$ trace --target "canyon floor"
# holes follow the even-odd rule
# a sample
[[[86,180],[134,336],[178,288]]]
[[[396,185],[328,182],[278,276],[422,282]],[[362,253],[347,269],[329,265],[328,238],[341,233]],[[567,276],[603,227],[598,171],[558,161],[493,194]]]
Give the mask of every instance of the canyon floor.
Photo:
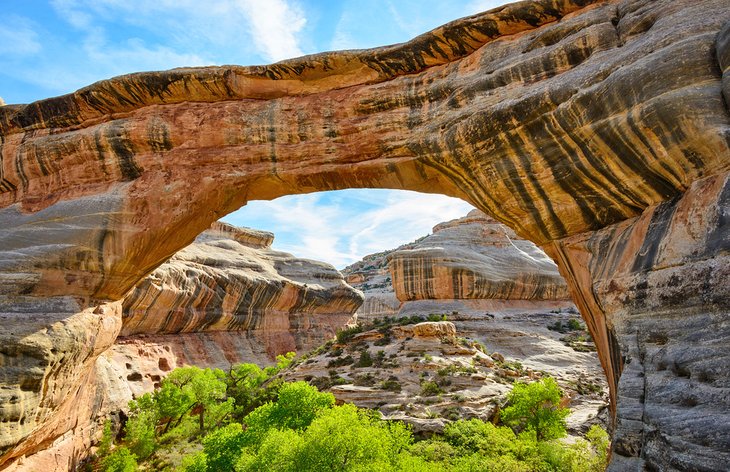
[[[482,316],[464,315],[454,312],[381,319],[343,331],[337,339],[306,355],[283,375],[288,380],[305,380],[323,390],[331,391],[339,401],[379,410],[384,418],[404,421],[412,425],[416,434],[428,435],[441,432],[446,422],[461,419],[495,420],[514,382],[530,382],[549,375],[557,380],[564,393],[563,404],[572,410],[567,422],[570,434],[581,435],[594,423],[606,427],[608,399],[606,383],[591,342],[584,329],[569,330],[567,326],[579,326],[579,317],[573,310],[554,313],[533,312]],[[420,321],[429,319],[448,319],[448,321]],[[555,331],[558,325],[565,332]]]

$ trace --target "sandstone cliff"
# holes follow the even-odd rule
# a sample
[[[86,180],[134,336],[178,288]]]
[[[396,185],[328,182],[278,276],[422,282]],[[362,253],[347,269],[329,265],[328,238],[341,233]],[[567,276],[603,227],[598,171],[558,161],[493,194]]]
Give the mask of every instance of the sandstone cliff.
[[[150,391],[168,371],[183,364],[226,369],[236,363],[249,362],[264,365],[273,364],[277,355],[292,352],[304,353],[333,338],[337,330],[343,328],[362,302],[362,294],[348,285],[334,267],[322,262],[297,258],[289,254],[271,249],[274,234],[216,222],[190,245],[177,253],[129,292],[123,301],[122,328],[116,343],[104,354],[108,367],[121,382],[111,390],[126,392],[126,400],[117,403],[122,407],[131,396]]]
[[[496,313],[535,311],[542,312],[573,307],[565,280],[561,277],[555,264],[546,254],[531,242],[518,237],[508,228],[474,209],[465,217],[436,225],[432,234],[393,250],[370,255],[343,270],[347,281],[364,293],[366,302],[357,310],[358,320],[367,321],[376,317],[420,314],[461,312],[474,314],[488,312]]]
[[[306,351],[334,336],[336,329],[344,325],[362,302],[362,294],[346,284],[341,274],[329,264],[299,258],[271,249],[273,234],[217,223],[201,234],[193,243],[177,253],[128,293],[123,302],[123,325],[120,336],[223,331],[245,333],[260,340],[271,357],[290,351]]]
[[[66,342],[66,351],[56,354],[59,366],[78,367],[77,363],[88,362],[90,373],[78,391],[73,393],[75,414],[68,414],[71,429],[43,451],[15,464],[12,471],[67,470],[77,463],[97,438],[100,424],[111,415],[126,411],[129,400],[151,391],[169,371],[184,364],[226,369],[235,363],[250,362],[265,365],[273,363],[276,355],[292,351],[306,352],[334,337],[336,331],[345,325],[362,301],[362,295],[344,282],[342,275],[330,264],[298,258],[270,248],[275,236],[271,233],[216,222],[190,245],[177,253],[131,290],[119,305],[120,317],[108,318],[106,324],[123,323],[118,337],[95,333],[91,328],[99,317],[89,313],[84,320],[88,325],[86,330],[80,330],[60,315],[63,327],[44,334],[55,340],[60,334],[87,333],[95,338],[93,343],[100,344],[86,360],[81,347],[89,342],[88,338]],[[25,351],[29,356],[52,355],[43,351],[48,340],[27,338]],[[34,391],[31,387],[44,381],[40,374],[37,378],[26,375],[20,384],[21,391]],[[14,325],[21,329],[32,327],[29,319],[16,319]],[[4,405],[16,409],[22,419],[28,405]]]
[[[458,196],[539,245],[556,261],[596,341],[613,399],[616,427],[612,467],[670,470],[723,469],[730,461],[730,372],[725,369],[730,265],[727,212],[730,183],[730,11],[725,0],[533,0],[513,4],[444,25],[409,42],[371,50],[325,53],[258,67],[212,67],[134,74],[102,81],[68,95],[30,104],[0,106],[0,303],[3,319],[35,320],[5,336],[1,364],[13,368],[0,378],[0,405],[16,405],[0,411],[0,463],[44,446],[70,429],[73,401],[99,352],[112,342],[119,329],[117,303],[129,289],[220,217],[252,199],[268,199],[287,194],[353,187],[399,188]],[[686,398],[688,384],[699,382],[712,394]],[[58,369],[58,360],[67,353],[77,360]]]
[[[401,301],[430,299],[570,300],[566,284],[553,261],[531,242],[516,236],[513,231],[477,210],[473,210],[468,216],[435,226],[431,235],[414,244],[412,248],[397,250],[389,255],[389,267],[396,296]]]

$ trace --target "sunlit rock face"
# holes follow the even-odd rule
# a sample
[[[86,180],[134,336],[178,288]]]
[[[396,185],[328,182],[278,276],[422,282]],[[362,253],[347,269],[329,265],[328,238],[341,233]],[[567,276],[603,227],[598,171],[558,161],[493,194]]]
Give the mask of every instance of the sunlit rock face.
[[[543,248],[556,262],[595,337],[616,408],[614,467],[696,470],[725,468],[728,463],[730,372],[719,367],[725,359],[727,307],[727,178],[730,167],[730,84],[730,11],[725,0],[539,0],[522,2],[457,21],[402,44],[370,50],[327,53],[260,67],[209,67],[130,75],[103,81],[71,94],[30,104],[0,107],[0,294],[4,317],[35,320],[23,330],[6,331],[1,359],[0,405],[13,405],[24,379],[32,373],[50,385],[79,388],[98,349],[81,346],[88,361],[67,363],[59,370],[50,350],[60,351],[66,339],[88,340],[89,327],[80,322],[70,337],[45,336],[53,323],[119,300],[139,281],[223,215],[252,200],[320,190],[373,187],[435,192],[462,198]],[[37,449],[62,434],[70,397],[42,388],[21,419],[13,407],[0,411],[0,463]],[[682,385],[710,377],[681,367],[701,350],[712,378],[707,395],[686,401],[672,394]],[[50,354],[27,358],[15,356],[34,335],[48,343]],[[678,368],[661,370],[653,350],[676,361]],[[75,308],[50,309],[57,297],[72,297]],[[708,211],[704,224],[683,224],[692,215]],[[648,343],[659,327],[666,337],[662,344]],[[672,415],[672,408],[693,410],[686,415]]]
[[[134,288],[123,300],[123,327],[120,336],[183,333],[194,333],[228,331],[259,339],[271,357],[291,351],[306,351],[334,336],[336,330],[345,324],[362,302],[362,294],[346,284],[341,274],[332,266],[322,262],[296,258],[290,254],[270,249],[274,234],[217,223],[197,237],[196,241],[177,253]]]
[[[43,370],[26,368],[35,357],[53,364],[55,369],[68,370],[61,385],[48,382],[55,395],[69,396],[69,411],[58,427],[63,434],[43,451],[13,465],[12,471],[72,470],[96,439],[105,419],[128,409],[128,401],[154,389],[171,370],[184,364],[225,369],[242,362],[272,365],[277,355],[292,351],[306,352],[334,337],[336,330],[344,327],[362,301],[362,294],[345,283],[341,274],[332,266],[322,262],[297,258],[289,254],[271,249],[274,234],[216,222],[190,245],[180,251],[143,280],[120,302],[113,303],[114,312],[100,306],[92,312],[71,316],[61,313],[51,329],[23,340],[21,348],[3,353],[24,361],[6,369],[9,375],[18,374],[17,401],[3,407],[17,416],[22,426],[24,416],[33,413],[42,418],[45,413],[39,402],[45,381]],[[21,329],[39,328],[27,317],[5,315],[11,336]],[[62,306],[59,299],[57,309],[65,308],[72,313],[78,308],[68,300]],[[75,372],[84,373],[84,380],[70,377]]]
[[[516,236],[513,231],[477,210],[473,210],[468,216],[435,226],[432,234],[413,244],[412,248],[397,250],[388,255],[388,261],[393,287],[397,298],[402,301],[434,299],[566,300],[570,298],[566,284],[553,261],[533,243]]]

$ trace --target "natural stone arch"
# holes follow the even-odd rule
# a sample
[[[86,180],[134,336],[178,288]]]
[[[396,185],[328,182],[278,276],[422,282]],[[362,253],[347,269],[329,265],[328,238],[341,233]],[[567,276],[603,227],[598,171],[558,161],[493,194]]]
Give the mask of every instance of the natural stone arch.
[[[727,0],[540,0],[512,5],[454,22],[403,44],[365,51],[326,53],[260,67],[212,67],[130,75],[96,83],[71,95],[0,109],[0,222],[0,269],[3,322],[11,328],[2,335],[2,409],[1,461],[32,450],[69,429],[75,397],[91,394],[77,387],[89,379],[94,357],[112,342],[119,328],[119,300],[138,280],[216,220],[251,199],[351,187],[380,187],[436,192],[463,198],[542,246],[557,261],[596,340],[617,411],[613,466],[619,469],[646,463],[664,469],[722,468],[728,461],[729,374],[722,366],[730,301],[727,221],[730,119],[727,106],[730,29]],[[701,389],[702,395],[688,394],[689,386]]]

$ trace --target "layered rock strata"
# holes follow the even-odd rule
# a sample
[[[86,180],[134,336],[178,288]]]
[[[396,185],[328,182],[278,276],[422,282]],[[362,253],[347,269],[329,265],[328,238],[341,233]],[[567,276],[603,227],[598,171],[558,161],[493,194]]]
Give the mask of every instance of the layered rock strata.
[[[58,353],[64,342],[45,333],[59,312],[47,309],[58,298],[72,297],[76,307],[68,319],[117,301],[141,279],[220,217],[252,199],[350,187],[383,187],[437,192],[462,198],[542,247],[559,265],[596,340],[616,408],[614,468],[641,467],[669,470],[721,469],[730,461],[728,407],[730,372],[721,367],[727,338],[727,205],[730,117],[730,11],[725,0],[537,0],[517,3],[453,22],[402,44],[372,50],[326,53],[259,67],[211,67],[129,75],[94,84],[75,93],[26,105],[0,107],[0,297],[9,317],[43,320],[27,331],[6,336],[5,351],[24,352],[26,336],[38,336]],[[89,373],[88,362],[69,363],[57,370],[51,354],[21,361],[4,352],[2,366],[14,365],[14,374],[1,376],[0,405],[13,405],[19,390],[32,401],[22,420],[14,407],[0,414],[0,464],[61,435],[60,421],[72,401],[54,389],[22,383],[33,372],[47,384],[76,390]],[[710,378],[700,372],[711,373],[710,394],[686,402],[672,393],[672,388]],[[655,350],[677,361],[678,369],[661,369]],[[97,354],[88,345],[77,347],[90,359]],[[662,332],[661,344],[651,343],[653,332]],[[71,338],[86,338],[85,324]],[[687,414],[668,415],[667,404]]]
[[[177,253],[131,290],[114,311],[105,315],[102,307],[83,317],[60,314],[58,326],[40,336],[25,338],[23,350],[3,353],[21,359],[16,368],[7,365],[6,373],[20,372],[17,401],[3,407],[16,409],[21,422],[32,400],[27,393],[45,382],[42,371],[23,372],[27,357],[48,356],[61,370],[87,363],[88,377],[58,387],[60,395],[68,395],[74,399],[73,407],[80,415],[68,413],[60,430],[72,428],[44,451],[16,464],[11,470],[26,471],[42,468],[53,470],[71,470],[95,441],[99,427],[110,414],[126,410],[129,400],[152,390],[169,371],[183,364],[226,369],[239,362],[254,362],[260,365],[273,364],[276,355],[291,351],[306,352],[334,336],[335,332],[346,324],[362,301],[362,295],[345,283],[341,274],[329,264],[303,259],[270,248],[275,236],[271,233],[216,222],[190,245]],[[33,326],[28,318],[4,315],[11,335]],[[63,340],[62,336],[77,338]]]
[[[346,280],[365,294],[365,300],[357,312],[358,322],[368,322],[375,318],[459,312],[471,317],[486,313],[546,313],[552,310],[566,310],[573,307],[565,280],[561,277],[555,264],[546,254],[531,242],[518,237],[510,229],[477,210],[473,210],[467,216],[436,225],[431,234],[392,250],[370,255],[342,270]]]
[[[388,317],[397,316],[402,304],[394,292],[391,273],[388,268],[388,257],[394,250],[388,250],[368,255],[362,259],[344,268],[342,272],[348,284],[362,291],[365,298],[363,304],[357,309],[357,321],[364,322],[380,317]],[[411,243],[400,246],[395,250],[410,249],[416,243]]]
[[[123,325],[120,336],[182,333],[237,332],[259,340],[271,357],[290,351],[306,351],[333,337],[337,329],[345,324],[362,302],[362,294],[346,284],[341,274],[329,264],[297,258],[289,254],[271,249],[273,234],[216,222],[190,245],[177,253],[128,293],[123,302]]]
[[[570,300],[566,284],[554,262],[541,250],[531,242],[517,236],[513,231],[477,210],[473,210],[465,217],[435,226],[431,235],[413,244],[411,248],[397,250],[388,255],[388,264],[396,297],[402,301],[435,299]]]

